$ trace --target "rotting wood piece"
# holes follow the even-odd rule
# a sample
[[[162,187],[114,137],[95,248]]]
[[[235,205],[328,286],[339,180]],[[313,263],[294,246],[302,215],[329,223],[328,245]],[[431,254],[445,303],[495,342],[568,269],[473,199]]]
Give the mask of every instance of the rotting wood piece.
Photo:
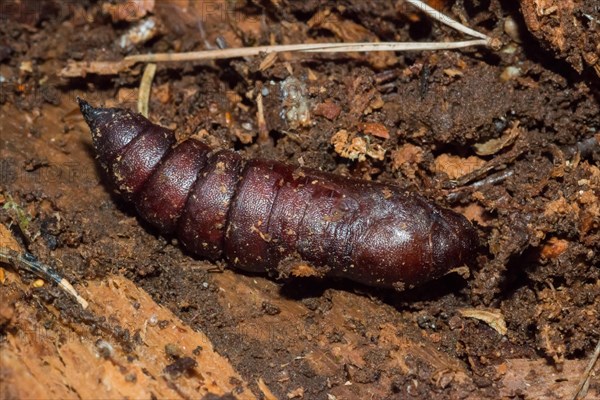
[[[36,308],[21,299],[23,292],[29,290],[14,272],[8,271],[2,287],[2,330],[6,337],[0,345],[0,368],[2,398],[59,398],[63,399],[92,398],[200,398],[208,394],[221,395],[231,393],[240,399],[255,399],[246,384],[226,359],[215,352],[212,344],[203,333],[194,331],[168,310],[156,304],[147,293],[125,278],[112,277],[102,282],[96,281],[88,282],[88,286],[78,288],[91,302],[89,311],[98,317],[103,317],[113,325],[128,329],[134,336],[137,331],[140,341],[128,352],[103,331],[99,335],[91,332],[85,323],[53,324],[52,328],[45,328],[43,323],[51,321],[53,315],[59,312],[52,306],[47,306],[49,317],[47,321],[40,321]],[[172,374],[178,356],[166,350],[174,345],[181,351],[180,357],[195,361],[193,365],[177,374]],[[10,239],[2,236],[3,244]]]

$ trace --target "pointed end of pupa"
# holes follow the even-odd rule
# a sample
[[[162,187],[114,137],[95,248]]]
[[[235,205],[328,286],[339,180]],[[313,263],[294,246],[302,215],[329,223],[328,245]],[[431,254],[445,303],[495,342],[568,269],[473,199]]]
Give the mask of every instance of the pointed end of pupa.
[[[91,129],[94,126],[99,113],[97,108],[95,108],[86,101],[78,97],[77,96],[77,101],[79,105],[82,114],[86,122]]]
[[[148,128],[151,123],[141,115],[130,111],[126,109],[94,107],[86,101],[78,97],[76,98],[85,121],[89,127],[96,153],[98,157],[106,163],[110,161],[117,155],[122,152],[127,145],[136,137]]]

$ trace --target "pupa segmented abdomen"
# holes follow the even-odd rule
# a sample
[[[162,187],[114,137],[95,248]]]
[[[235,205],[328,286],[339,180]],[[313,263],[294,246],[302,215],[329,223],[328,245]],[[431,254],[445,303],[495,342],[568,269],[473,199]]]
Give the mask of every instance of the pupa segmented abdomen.
[[[116,108],[96,108],[79,99],[82,113],[91,130],[98,159],[115,189],[135,205],[141,216],[166,234],[174,234],[190,252],[212,260],[225,258],[230,265],[248,271],[273,273],[279,276],[331,276],[344,277],[367,285],[386,287],[409,287],[440,276],[470,260],[475,250],[477,241],[474,229],[463,216],[432,204],[419,195],[404,191],[395,186],[353,179],[265,160],[244,160],[235,151],[215,150],[192,138],[177,145],[173,132],[151,122],[139,114]]]

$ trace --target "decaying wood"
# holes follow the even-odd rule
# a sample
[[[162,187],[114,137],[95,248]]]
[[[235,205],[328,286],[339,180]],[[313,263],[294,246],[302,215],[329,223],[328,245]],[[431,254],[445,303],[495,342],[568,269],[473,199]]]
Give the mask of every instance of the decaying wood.
[[[565,361],[562,371],[559,371],[545,360],[541,359],[530,360],[526,359],[511,359],[497,367],[498,372],[505,374],[502,379],[503,386],[500,392],[500,398],[512,398],[517,397],[527,399],[549,400],[568,399],[572,398],[577,391],[579,382],[587,363],[585,360],[569,360]],[[595,387],[590,386],[586,399],[600,399],[600,394],[597,383]],[[591,379],[596,379],[600,373],[600,368],[596,368]]]
[[[126,278],[116,276],[105,280],[88,282],[86,288],[80,285],[76,288],[90,301],[89,312],[96,317],[104,317],[113,326],[118,326],[132,333],[139,332],[140,341],[128,352],[106,332],[91,332],[90,327],[79,323],[56,323],[60,320],[58,311],[49,305],[41,305],[30,297],[23,296],[30,290],[15,272],[7,271],[5,280],[1,287],[0,322],[7,336],[0,346],[1,398],[58,398],[65,399],[88,398],[200,398],[207,394],[223,395],[231,392],[239,399],[255,399],[239,375],[227,360],[214,351],[212,343],[203,333],[194,331],[168,310],[155,303],[148,294]],[[164,351],[169,346],[179,348],[182,356],[189,357],[196,361],[196,366],[177,376],[165,372],[165,368],[175,361]],[[2,243],[15,247],[19,246],[3,231]],[[52,325],[42,325],[42,321],[52,321]]]
[[[108,358],[101,357],[97,342],[100,338],[82,326],[69,327],[63,326],[58,329],[46,329],[40,325],[36,316],[36,308],[22,301],[16,301],[7,340],[1,346],[0,357],[4,396],[11,398],[152,398],[199,398],[208,393],[220,395],[233,392],[241,399],[254,398],[243,383],[237,386],[231,382],[244,382],[226,359],[215,352],[211,343],[205,335],[186,326],[169,311],[158,305],[141,289],[125,278],[115,277],[103,282],[90,282],[86,288],[79,288],[92,300],[90,308],[93,313],[107,317],[114,323],[127,328],[132,332],[139,330],[142,342],[130,355],[109,339],[101,339],[111,344],[115,352]],[[194,358],[198,365],[189,373],[173,379],[163,371],[172,361],[165,353],[165,346],[174,344],[182,350],[184,355]],[[14,274],[9,274],[10,287],[17,292],[24,289]],[[148,321],[167,321],[166,325],[153,323]],[[202,348],[194,355],[193,350]]]

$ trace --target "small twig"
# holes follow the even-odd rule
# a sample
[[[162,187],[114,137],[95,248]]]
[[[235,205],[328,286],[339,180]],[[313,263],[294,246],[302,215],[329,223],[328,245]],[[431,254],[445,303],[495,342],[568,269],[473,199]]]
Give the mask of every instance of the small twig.
[[[223,59],[253,56],[272,53],[291,52],[321,52],[326,53],[360,51],[413,51],[444,50],[462,48],[473,46],[488,46],[487,40],[481,39],[475,39],[466,41],[452,42],[386,42],[364,43],[334,43],[300,44],[265,46],[221,49],[179,53],[166,53],[144,54],[127,56],[123,61],[130,62],[170,62],[193,61]]]
[[[0,262],[5,263],[32,273],[43,279],[55,282],[61,288],[75,298],[77,302],[81,305],[83,309],[87,309],[88,305],[87,301],[81,297],[71,284],[64,278],[59,275],[54,269],[40,262],[30,253],[26,252],[22,254],[14,250],[0,246]]]
[[[584,398],[587,393],[588,385],[589,387],[589,382],[593,368],[600,356],[600,340],[599,340],[589,362],[583,374],[582,379],[578,387],[578,389],[573,398],[573,400],[579,400]]]
[[[494,158],[486,163],[480,168],[459,178],[457,181],[452,182],[454,187],[458,187],[463,186],[477,179],[491,171],[507,165],[511,163],[527,150],[522,146],[516,146],[506,153]]]
[[[137,63],[144,62],[148,63],[214,60],[253,56],[275,53],[288,52],[326,53],[347,52],[392,51],[428,51],[458,49],[473,46],[488,46],[488,41],[484,39],[476,39],[467,41],[449,42],[386,42],[364,43],[326,43],[281,45],[218,49],[179,53],[161,53],[130,55],[119,61],[112,62],[106,61],[100,61],[71,62],[59,73],[63,77],[77,77],[92,73],[102,75],[115,75],[130,68]]]
[[[152,83],[155,75],[156,69],[156,64],[152,63],[148,63],[146,67],[142,78],[140,83],[138,99],[138,112],[147,118],[149,110],[149,101]]]
[[[478,189],[485,186],[492,185],[499,183],[503,181],[514,174],[514,169],[506,169],[493,174],[492,174],[481,180],[475,182],[467,186],[459,187],[449,192],[446,196],[447,202],[453,203],[458,201],[464,198],[474,192]]]

